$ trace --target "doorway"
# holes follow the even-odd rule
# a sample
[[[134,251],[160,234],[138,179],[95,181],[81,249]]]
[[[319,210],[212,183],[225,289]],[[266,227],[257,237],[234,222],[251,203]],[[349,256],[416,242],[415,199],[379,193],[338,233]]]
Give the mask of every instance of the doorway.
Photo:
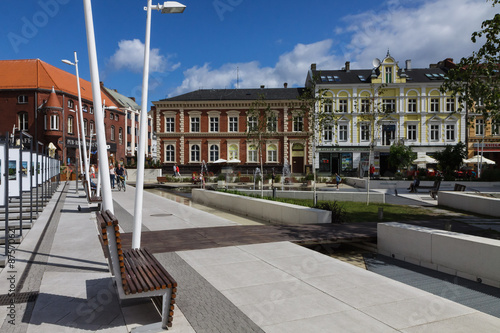
[[[305,157],[304,149],[304,145],[297,143],[295,143],[292,147],[292,173],[298,173],[303,174],[304,172],[304,155]]]

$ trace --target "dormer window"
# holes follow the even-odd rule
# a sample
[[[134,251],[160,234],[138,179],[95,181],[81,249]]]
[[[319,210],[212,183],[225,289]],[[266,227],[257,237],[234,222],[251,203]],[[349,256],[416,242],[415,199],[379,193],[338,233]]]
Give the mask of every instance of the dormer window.
[[[392,83],[392,67],[385,67],[385,79],[386,83]]]

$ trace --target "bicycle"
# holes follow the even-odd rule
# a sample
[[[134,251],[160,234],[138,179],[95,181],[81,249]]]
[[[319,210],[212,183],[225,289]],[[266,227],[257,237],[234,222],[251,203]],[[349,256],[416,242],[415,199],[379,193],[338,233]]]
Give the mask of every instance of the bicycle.
[[[118,176],[117,183],[118,191],[121,191],[122,187],[125,193],[125,191],[126,191],[125,180],[124,176]]]

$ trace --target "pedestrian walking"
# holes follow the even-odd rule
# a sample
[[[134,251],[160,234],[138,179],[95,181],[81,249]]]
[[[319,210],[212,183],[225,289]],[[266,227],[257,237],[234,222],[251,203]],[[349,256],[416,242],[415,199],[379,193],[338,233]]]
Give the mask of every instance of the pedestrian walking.
[[[370,177],[370,179],[374,179],[375,168],[373,164],[371,164],[370,167],[369,171]]]
[[[340,184],[342,180],[340,176],[340,174],[339,176],[336,172],[335,174],[336,184],[337,190],[339,190],[339,184]]]
[[[109,168],[110,180],[111,184],[111,188],[114,189],[115,187],[115,169],[112,163],[111,163]]]
[[[96,173],[94,165],[91,165],[90,171],[91,175],[91,178],[95,178],[95,171]]]
[[[181,175],[180,174],[179,167],[180,166],[176,166],[176,174],[179,178]]]

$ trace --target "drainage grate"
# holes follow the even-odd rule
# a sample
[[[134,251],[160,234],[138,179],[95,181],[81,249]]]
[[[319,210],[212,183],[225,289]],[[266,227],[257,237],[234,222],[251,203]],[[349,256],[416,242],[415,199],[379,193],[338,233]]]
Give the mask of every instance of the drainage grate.
[[[35,302],[39,294],[39,292],[25,292],[21,293],[17,293],[13,296],[6,294],[4,294],[0,295],[0,306],[4,306],[9,305],[13,302],[15,304],[20,304],[24,303]]]
[[[163,213],[165,214],[152,214],[149,216],[156,217],[164,217],[171,216],[174,214]]]

